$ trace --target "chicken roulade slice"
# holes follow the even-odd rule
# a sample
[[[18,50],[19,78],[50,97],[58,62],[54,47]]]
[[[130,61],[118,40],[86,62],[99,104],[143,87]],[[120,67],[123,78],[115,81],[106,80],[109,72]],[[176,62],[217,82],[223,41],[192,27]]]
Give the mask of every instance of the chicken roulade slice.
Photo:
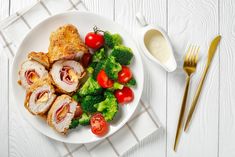
[[[48,113],[47,120],[48,124],[52,127],[58,132],[60,133],[65,134],[67,133],[72,120],[75,114],[76,109],[77,105],[77,102],[67,95],[62,95],[58,97],[57,97],[51,108]]]
[[[83,55],[84,54],[89,52],[88,48],[82,40],[79,34],[77,29],[74,25],[68,24],[58,28],[56,31],[51,33],[50,38],[50,44],[48,50],[48,56],[51,64],[58,60],[64,59],[79,60]]]
[[[85,74],[85,73],[84,69],[80,63],[72,60],[61,60],[56,62],[52,65],[52,67],[50,73],[53,79],[54,83],[58,89],[57,88],[57,92],[64,93],[70,93],[76,91],[79,85],[79,81]]]
[[[26,93],[25,106],[28,111],[35,115],[42,115],[46,113],[50,108],[56,97],[54,88],[51,84],[51,79],[48,77],[41,79],[36,82],[32,85],[30,86]]]
[[[48,71],[46,70],[44,66],[36,61],[30,60],[24,61],[19,72],[19,79],[18,83],[23,86],[23,87],[27,89],[28,88],[35,82],[41,78],[42,78],[48,75]]]

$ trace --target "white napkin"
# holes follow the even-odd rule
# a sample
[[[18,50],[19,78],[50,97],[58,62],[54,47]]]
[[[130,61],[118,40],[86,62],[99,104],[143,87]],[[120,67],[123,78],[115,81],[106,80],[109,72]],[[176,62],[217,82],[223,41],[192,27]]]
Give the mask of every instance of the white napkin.
[[[148,103],[141,101],[136,111],[130,120],[118,131],[111,136],[101,141],[95,143],[78,145],[62,143],[50,139],[52,143],[57,143],[57,148],[61,155],[62,156],[71,155],[75,156],[80,155],[80,156],[105,157],[109,157],[122,156],[127,153],[137,148],[140,143],[144,144],[143,143],[159,130],[160,126],[159,122]],[[30,29],[34,27],[43,20],[48,17],[61,12],[72,10],[78,10],[87,11],[86,7],[81,0],[41,0],[36,3],[32,6],[18,12],[4,20],[0,24],[0,46],[1,52],[5,52],[5,53],[9,58],[13,58],[19,45],[21,41]]]

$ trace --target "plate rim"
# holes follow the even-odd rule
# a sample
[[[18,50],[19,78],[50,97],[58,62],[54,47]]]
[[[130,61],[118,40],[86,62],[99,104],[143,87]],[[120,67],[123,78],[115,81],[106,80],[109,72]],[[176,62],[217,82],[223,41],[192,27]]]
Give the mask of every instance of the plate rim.
[[[144,72],[143,63],[139,48],[138,47],[136,42],[131,34],[124,29],[121,25],[110,19],[106,17],[91,12],[83,11],[67,11],[59,13],[46,18],[40,22],[35,26],[28,32],[27,33],[21,41],[14,56],[11,68],[11,85],[14,86],[14,82],[18,79],[13,78],[14,71],[13,69],[15,64],[17,64],[16,57],[17,59],[20,55],[20,49],[22,48],[23,44],[27,38],[33,31],[34,30],[41,26],[41,25],[47,21],[51,20],[53,18],[65,15],[72,14],[89,14],[93,16],[97,16],[110,22],[115,23],[118,27],[122,29],[122,33],[123,32],[130,38],[136,52],[135,56],[136,55],[138,55],[139,60],[138,64],[140,64],[142,75],[141,81],[142,80],[140,84],[138,84],[139,88],[140,88],[140,92],[137,103],[131,114],[126,118],[125,122],[121,122],[120,124],[115,127],[118,128],[114,131],[102,137],[97,138],[94,140],[86,142],[73,142],[66,140],[61,139],[54,136],[49,136],[49,134],[47,134],[40,129],[39,129],[34,125],[32,123],[26,116],[22,111],[20,111],[20,115],[25,119],[30,126],[38,132],[43,135],[50,138],[51,139],[62,142],[74,144],[84,144],[97,142],[102,140],[111,136],[122,128],[130,119],[136,110],[139,105],[143,90],[144,82]],[[13,93],[13,97],[16,97],[15,92],[16,91],[12,91]],[[17,103],[16,99],[14,99],[13,101],[15,105]]]

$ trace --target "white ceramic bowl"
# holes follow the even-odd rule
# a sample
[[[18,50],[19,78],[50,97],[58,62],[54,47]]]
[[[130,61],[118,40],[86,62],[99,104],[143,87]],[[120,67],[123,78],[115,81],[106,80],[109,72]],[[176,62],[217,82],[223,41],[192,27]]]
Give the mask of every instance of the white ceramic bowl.
[[[68,143],[89,143],[97,141],[105,138],[111,135],[123,126],[127,122],[134,112],[137,107],[138,103],[140,99],[143,87],[143,68],[141,58],[134,42],[130,35],[126,32],[124,30],[122,27],[110,20],[92,13],[84,12],[65,12],[67,13],[58,14],[45,20],[29,32],[19,47],[13,63],[12,70],[12,91],[14,95],[15,104],[20,111],[24,118],[37,130],[43,134],[47,136],[56,140]],[[134,54],[134,58],[130,66],[136,79],[137,83],[137,87],[133,89],[135,97],[133,101],[129,104],[119,107],[119,111],[114,120],[110,123],[110,127],[109,131],[106,135],[102,137],[98,137],[93,134],[90,130],[89,126],[85,127],[80,126],[72,131],[66,136],[60,135],[47,125],[45,121],[38,117],[31,115],[24,107],[25,90],[17,84],[18,77],[18,73],[21,63],[27,58],[27,54],[31,51],[42,51],[47,52],[48,47],[49,43],[49,39],[50,33],[58,28],[58,27],[69,23],[77,26],[82,38],[89,32],[91,32],[94,25],[98,27],[103,30],[107,30],[114,33],[119,33],[123,38],[124,44],[132,49]]]

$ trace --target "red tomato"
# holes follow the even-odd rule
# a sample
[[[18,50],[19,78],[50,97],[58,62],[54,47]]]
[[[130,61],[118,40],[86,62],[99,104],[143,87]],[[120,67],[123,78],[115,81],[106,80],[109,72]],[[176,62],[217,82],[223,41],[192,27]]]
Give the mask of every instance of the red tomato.
[[[93,133],[98,136],[101,136],[105,135],[108,131],[108,124],[105,120],[102,114],[101,113],[98,113],[94,114],[91,118],[90,122],[91,126],[91,129],[92,133]]]
[[[130,69],[126,66],[122,66],[122,70],[118,73],[118,82],[123,83],[127,83],[132,77],[132,73]]]
[[[118,103],[122,104],[130,102],[134,99],[134,94],[132,90],[128,87],[122,87],[124,88],[120,90],[116,90],[114,94],[115,94],[115,96],[117,99]]]
[[[86,53],[82,56],[81,61],[82,64],[85,68],[88,67],[89,64],[92,56],[90,53]]]
[[[78,106],[77,104],[75,113],[74,118],[77,118],[81,116],[83,112],[83,111],[80,104],[78,102]]]
[[[102,70],[98,73],[97,77],[97,81],[102,88],[109,88],[113,86],[113,81],[109,79],[107,75],[104,70]]]
[[[89,47],[93,49],[97,49],[103,46],[104,44],[104,38],[102,34],[93,32],[91,32],[87,34],[85,38],[85,44]]]

